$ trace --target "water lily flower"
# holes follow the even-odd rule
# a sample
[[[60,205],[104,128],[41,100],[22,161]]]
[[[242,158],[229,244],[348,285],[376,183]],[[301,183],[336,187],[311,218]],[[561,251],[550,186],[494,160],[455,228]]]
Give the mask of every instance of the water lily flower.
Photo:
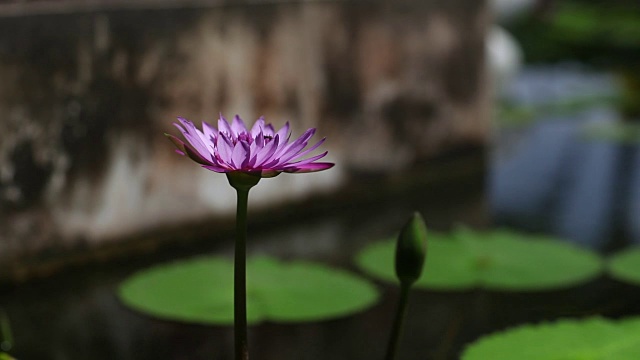
[[[254,124],[249,131],[242,120],[237,114],[230,123],[221,115],[218,121],[218,129],[206,122],[202,122],[202,130],[197,128],[191,121],[180,117],[175,125],[183,135],[187,143],[170,134],[165,134],[174,144],[177,148],[176,153],[189,157],[206,169],[221,173],[242,173],[262,177],[273,177],[283,172],[292,173],[302,173],[320,171],[333,167],[334,163],[316,162],[327,155],[327,151],[307,158],[303,157],[315,150],[324,142],[324,138],[314,145],[306,149],[308,142],[315,133],[316,128],[310,128],[294,141],[290,142],[290,127],[288,122],[277,131],[261,117]]]
[[[263,177],[273,177],[283,172],[294,173],[302,173],[320,171],[333,167],[334,163],[316,162],[327,155],[326,151],[315,156],[305,157],[320,146],[324,142],[324,138],[307,149],[308,142],[315,133],[314,127],[309,129],[293,142],[289,141],[291,136],[288,122],[276,132],[272,124],[266,124],[264,118],[259,118],[249,130],[237,114],[230,123],[221,115],[218,121],[218,129],[205,122],[202,123],[202,129],[198,129],[191,121],[180,117],[175,125],[184,136],[185,142],[170,134],[165,134],[177,148],[176,153],[187,156],[208,170],[226,174],[230,184],[237,192],[236,234],[234,256],[234,320],[235,360],[248,360],[247,322],[246,305],[246,250],[248,193]]]

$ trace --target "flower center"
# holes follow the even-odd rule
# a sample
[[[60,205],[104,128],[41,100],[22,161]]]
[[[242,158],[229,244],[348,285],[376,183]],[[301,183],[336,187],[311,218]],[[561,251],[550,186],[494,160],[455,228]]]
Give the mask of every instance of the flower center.
[[[235,137],[225,132],[224,133],[234,146],[239,142],[244,142],[248,144],[252,144],[256,141],[255,140],[250,133],[246,132],[238,133]],[[270,142],[274,139],[274,137],[270,135],[263,135],[263,141],[264,145],[268,144]]]
[[[237,141],[244,141],[248,143],[249,144],[253,143],[254,139],[251,136],[251,135],[245,132],[243,132],[237,135]]]

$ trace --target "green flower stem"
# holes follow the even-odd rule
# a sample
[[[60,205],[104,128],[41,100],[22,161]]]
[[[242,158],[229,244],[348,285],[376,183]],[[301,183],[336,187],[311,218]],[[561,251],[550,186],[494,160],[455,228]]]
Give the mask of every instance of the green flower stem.
[[[397,356],[399,342],[401,337],[404,320],[406,316],[410,288],[412,283],[410,282],[401,282],[400,287],[400,296],[392,329],[386,353],[385,360],[395,360]]]
[[[237,197],[236,230],[235,248],[234,269],[234,328],[235,350],[235,360],[248,360],[248,352],[246,302],[246,256],[247,226],[248,198],[249,190],[259,182],[260,177],[251,174],[240,172],[227,173],[227,177],[231,186],[237,190]]]
[[[237,192],[236,238],[235,243],[234,276],[234,326],[235,348],[235,360],[248,360],[247,324],[246,305],[246,251],[247,229],[247,217],[248,197],[249,189],[244,189],[236,188]]]

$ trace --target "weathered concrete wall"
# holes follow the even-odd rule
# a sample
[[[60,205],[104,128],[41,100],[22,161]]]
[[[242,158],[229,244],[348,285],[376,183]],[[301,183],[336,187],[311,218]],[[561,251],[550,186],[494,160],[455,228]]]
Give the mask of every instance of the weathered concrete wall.
[[[220,111],[228,116],[238,113],[249,122],[261,115],[279,125],[291,120],[295,136],[309,127],[319,127],[319,135],[328,137],[329,160],[337,163],[336,169],[311,175],[286,175],[262,181],[252,195],[252,205],[260,206],[339,188],[354,170],[384,172],[406,167],[452,147],[484,141],[488,126],[488,106],[483,59],[483,38],[488,19],[483,0],[431,1],[418,0],[399,2],[347,2],[206,6],[154,9],[43,11],[34,16],[0,4],[0,274],[15,263],[47,249],[119,241],[140,231],[231,212],[236,200],[223,175],[210,173],[176,154],[162,133],[175,131],[171,125],[177,115],[194,120],[214,121]]]

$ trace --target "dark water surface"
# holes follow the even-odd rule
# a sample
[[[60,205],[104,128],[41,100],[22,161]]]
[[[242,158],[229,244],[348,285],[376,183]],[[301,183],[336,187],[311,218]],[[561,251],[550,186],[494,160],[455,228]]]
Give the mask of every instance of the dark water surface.
[[[417,186],[381,195],[376,187],[370,188],[374,200],[354,202],[327,208],[321,214],[251,226],[249,234],[249,253],[268,254],[285,259],[309,259],[356,271],[352,264],[353,255],[367,244],[394,234],[414,210],[421,210],[431,230],[447,230],[459,223],[482,228],[492,223],[509,225],[521,229],[556,234],[574,242],[606,252],[640,241],[640,147],[584,139],[584,125],[615,122],[618,115],[611,106],[598,105],[569,113],[545,114],[536,123],[514,128],[500,128],[496,132],[486,175],[480,170],[427,185]],[[152,255],[124,258],[119,261],[80,267],[48,279],[0,288],[0,307],[5,310],[13,326],[14,341],[12,353],[21,360],[178,360],[231,359],[233,346],[231,327],[199,326],[152,319],[124,308],[115,296],[116,287],[127,276],[146,266],[202,254],[232,255],[232,239],[221,242],[200,241],[175,249],[164,249]],[[477,291],[446,293],[419,291],[412,294],[400,360],[457,359],[465,345],[484,334],[518,324],[562,317],[579,317],[597,314],[616,317],[640,314],[640,290],[603,277],[573,289],[549,292],[512,294]],[[254,360],[361,360],[382,359],[397,295],[394,286],[378,284],[382,294],[380,303],[361,313],[343,318],[304,324],[262,324],[250,328],[250,352]],[[612,80],[563,68],[525,74],[524,87],[512,91],[513,101],[534,104],[596,88],[610,90]]]
[[[100,265],[84,266],[47,279],[28,282],[19,286],[5,286],[0,289],[0,304],[12,322],[14,341],[11,353],[19,359],[27,360],[188,359],[231,359],[233,346],[231,327],[199,326],[152,319],[122,307],[115,294],[118,283],[136,270],[155,263],[210,253],[231,255],[231,238],[223,243],[211,244],[203,240],[193,247],[173,252],[169,249],[152,256],[125,259]],[[280,221],[271,227],[263,225],[251,227],[249,237],[249,253],[268,254],[286,259],[312,259],[355,271],[352,264],[353,255],[366,244],[389,236],[396,232],[414,210],[422,211],[431,229],[446,230],[458,222],[482,227],[487,224],[481,172],[474,177],[396,193],[373,201],[349,204],[327,211],[323,216],[303,219],[292,224]],[[349,317],[313,323],[287,325],[266,323],[250,328],[250,347],[253,359],[297,359],[373,359],[383,357],[397,293],[394,287],[380,284],[381,302],[369,310]],[[479,294],[453,294],[449,295],[417,293],[412,301],[403,359],[454,358],[462,343],[468,340],[468,332],[460,327],[469,312],[468,300],[477,298]]]
[[[179,250],[165,249],[152,256],[138,256],[104,264],[86,266],[43,280],[33,281],[17,286],[6,286],[0,289],[0,304],[11,321],[15,340],[12,353],[22,360],[105,360],[109,359],[166,360],[232,359],[232,331],[230,327],[191,325],[152,319],[123,307],[115,296],[117,285],[135,270],[157,263],[209,253],[231,255],[231,238],[221,243],[212,244],[206,241]],[[268,254],[285,259],[307,259],[319,261],[355,271],[351,260],[356,252],[368,243],[393,235],[414,210],[422,211],[431,230],[446,230],[460,223],[482,228],[489,224],[482,172],[472,176],[399,192],[367,202],[357,202],[328,210],[322,216],[306,217],[289,224],[281,220],[270,226],[264,224],[251,227],[249,237],[249,253]],[[640,313],[640,290],[603,278],[572,289],[528,294],[511,294],[477,291],[445,293],[417,291],[412,294],[400,360],[457,359],[465,345],[484,334],[518,324],[562,317],[577,317],[598,314],[616,317]],[[382,294],[380,303],[365,311],[348,317],[306,324],[284,324],[265,323],[250,328],[250,349],[254,360],[357,360],[382,359],[397,295],[397,288],[378,283]]]

